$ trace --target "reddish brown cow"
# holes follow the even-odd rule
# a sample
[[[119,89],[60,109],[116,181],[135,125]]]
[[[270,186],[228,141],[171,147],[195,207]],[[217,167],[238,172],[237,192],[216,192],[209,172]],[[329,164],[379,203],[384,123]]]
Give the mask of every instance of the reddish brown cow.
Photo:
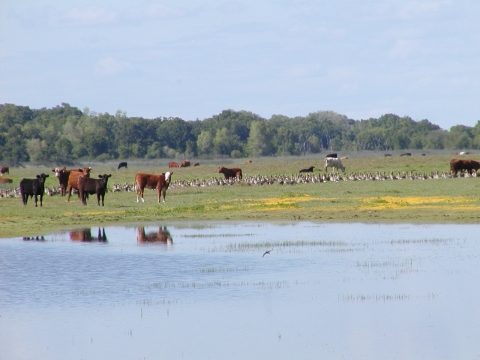
[[[450,162],[450,169],[456,176],[458,171],[462,171],[464,170],[470,172],[473,170],[477,171],[480,167],[480,162],[475,161],[473,160],[453,159]]]
[[[166,192],[168,188],[171,181],[171,175],[173,175],[173,172],[169,172],[158,175],[140,173],[136,174],[135,179],[135,184],[137,191],[137,203],[141,197],[143,203],[144,201],[144,188],[153,189],[157,189],[158,193],[158,203],[160,203],[162,193],[163,195],[163,202],[165,203]]]
[[[68,201],[70,200],[71,194],[72,189],[76,189],[78,192],[78,180],[79,176],[90,177],[90,173],[92,169],[91,167],[87,168],[87,167],[76,169],[68,170],[67,171],[65,165],[62,169],[58,168],[52,169],[52,172],[54,172],[56,177],[58,178],[62,196],[65,196],[67,191],[69,192]]]
[[[239,168],[226,168],[222,166],[220,166],[218,172],[224,174],[225,179],[235,178],[240,179],[242,179],[242,170]]]
[[[157,243],[168,244],[168,245],[172,244],[172,238],[170,233],[166,227],[159,227],[158,231],[155,231],[146,233],[145,227],[137,227],[137,243]]]
[[[194,162],[194,167],[201,165],[197,162],[195,164]]]
[[[8,178],[0,178],[0,184],[14,183],[13,182],[13,180]]]
[[[189,167],[191,165],[189,160],[185,160],[181,162],[180,167]]]
[[[252,163],[252,159],[251,161],[250,159],[246,161],[246,164],[251,164]]]
[[[169,162],[168,167],[170,168],[174,168],[179,167],[179,164],[176,162]]]
[[[9,174],[9,167],[7,166],[2,166],[0,169],[0,176],[4,175],[5,174]]]

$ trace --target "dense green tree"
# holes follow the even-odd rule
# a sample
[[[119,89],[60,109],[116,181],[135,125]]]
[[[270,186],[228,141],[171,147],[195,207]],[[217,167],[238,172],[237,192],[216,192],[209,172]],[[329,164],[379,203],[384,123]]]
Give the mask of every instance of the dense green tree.
[[[17,124],[21,125],[25,124],[33,119],[33,111],[28,107],[22,106],[18,106],[11,104],[0,105],[0,132],[8,132],[11,127]]]
[[[297,136],[293,130],[287,128],[279,127],[275,132],[273,136],[273,142],[272,140],[273,145],[276,150],[277,154],[284,156],[289,155],[298,155],[298,148],[295,146],[298,140]]]
[[[248,138],[247,145],[246,149],[249,156],[261,156],[270,155],[272,151],[272,147],[271,138],[272,138],[271,133],[267,127],[266,121],[253,121],[250,126],[250,134]]]
[[[385,114],[379,117],[356,121],[331,111],[317,111],[304,116],[289,117],[282,115],[273,115],[267,120],[251,112],[245,111],[224,110],[219,114],[203,120],[187,121],[177,118],[160,117],[153,119],[133,117],[129,118],[126,113],[119,110],[114,115],[93,112],[86,108],[82,111],[65,103],[53,108],[33,110],[27,107],[8,104],[0,105],[0,160],[15,163],[27,161],[54,162],[60,165],[88,159],[104,160],[118,158],[192,157],[196,155],[207,157],[218,155],[234,157],[249,156],[264,156],[274,153],[282,155],[296,155],[329,151],[355,150],[426,149],[480,149],[480,121],[473,127],[458,125],[451,127],[448,132],[427,120],[415,121],[409,117],[392,114]]]
[[[165,144],[170,148],[175,149],[183,154],[186,150],[187,140],[196,141],[191,132],[192,125],[187,122],[179,118],[171,118],[173,119],[163,120],[157,130],[157,137],[161,144]]]
[[[243,153],[243,148],[239,141],[239,136],[235,134],[230,134],[227,128],[223,127],[225,128],[218,129],[213,140],[213,148],[214,154],[225,155],[230,155],[233,150],[237,150]]]
[[[5,160],[10,164],[18,164],[29,160],[29,156],[26,145],[26,141],[21,130],[21,126],[18,124],[14,124],[16,125],[11,126],[7,134],[5,144],[3,147],[2,156],[3,160]]]
[[[200,131],[202,132],[198,135],[197,142],[197,147],[199,154],[210,154],[213,148],[213,137],[210,131]]]

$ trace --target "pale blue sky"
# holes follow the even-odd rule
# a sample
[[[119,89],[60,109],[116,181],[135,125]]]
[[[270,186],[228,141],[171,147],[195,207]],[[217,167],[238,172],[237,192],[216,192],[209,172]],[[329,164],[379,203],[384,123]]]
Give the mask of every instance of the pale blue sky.
[[[319,110],[332,110],[358,120],[390,113],[410,116],[415,120],[427,119],[445,129],[457,124],[474,126],[480,117],[480,1],[402,1],[304,0],[209,1],[51,0],[3,0],[0,4],[0,103],[10,103],[38,108],[55,106],[65,102],[82,109],[87,106],[91,111],[115,113],[119,109],[131,116],[150,118],[162,116],[178,116],[185,120],[203,119],[227,109],[252,111],[268,119],[273,113],[300,117]]]

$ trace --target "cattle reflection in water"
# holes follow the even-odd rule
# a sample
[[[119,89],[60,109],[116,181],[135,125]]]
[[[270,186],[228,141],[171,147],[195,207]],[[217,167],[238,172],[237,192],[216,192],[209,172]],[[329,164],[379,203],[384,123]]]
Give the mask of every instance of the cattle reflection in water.
[[[173,241],[171,235],[166,226],[162,226],[156,231],[149,231],[148,234],[145,230],[145,227],[137,227],[137,244],[154,243],[169,245],[172,245]]]
[[[105,233],[105,229],[103,227],[102,229],[98,228],[98,232],[97,236],[93,236],[91,228],[84,228],[86,229],[82,229],[74,230],[70,231],[70,238],[72,241],[93,242],[107,242],[107,237]]]
[[[23,237],[23,240],[26,241],[45,241],[45,237],[43,236],[32,236],[30,237]]]

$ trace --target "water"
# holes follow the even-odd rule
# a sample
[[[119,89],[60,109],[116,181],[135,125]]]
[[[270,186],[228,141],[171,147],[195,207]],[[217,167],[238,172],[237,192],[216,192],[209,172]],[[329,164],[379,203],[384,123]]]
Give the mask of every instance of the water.
[[[475,236],[480,230],[479,225],[393,225],[325,224],[304,222],[238,223],[191,222],[140,226],[95,228],[49,235],[38,239],[5,239],[0,241],[0,359],[316,359],[320,358],[337,359],[463,359],[480,357],[480,297],[478,289],[480,274],[479,259],[480,245]]]

